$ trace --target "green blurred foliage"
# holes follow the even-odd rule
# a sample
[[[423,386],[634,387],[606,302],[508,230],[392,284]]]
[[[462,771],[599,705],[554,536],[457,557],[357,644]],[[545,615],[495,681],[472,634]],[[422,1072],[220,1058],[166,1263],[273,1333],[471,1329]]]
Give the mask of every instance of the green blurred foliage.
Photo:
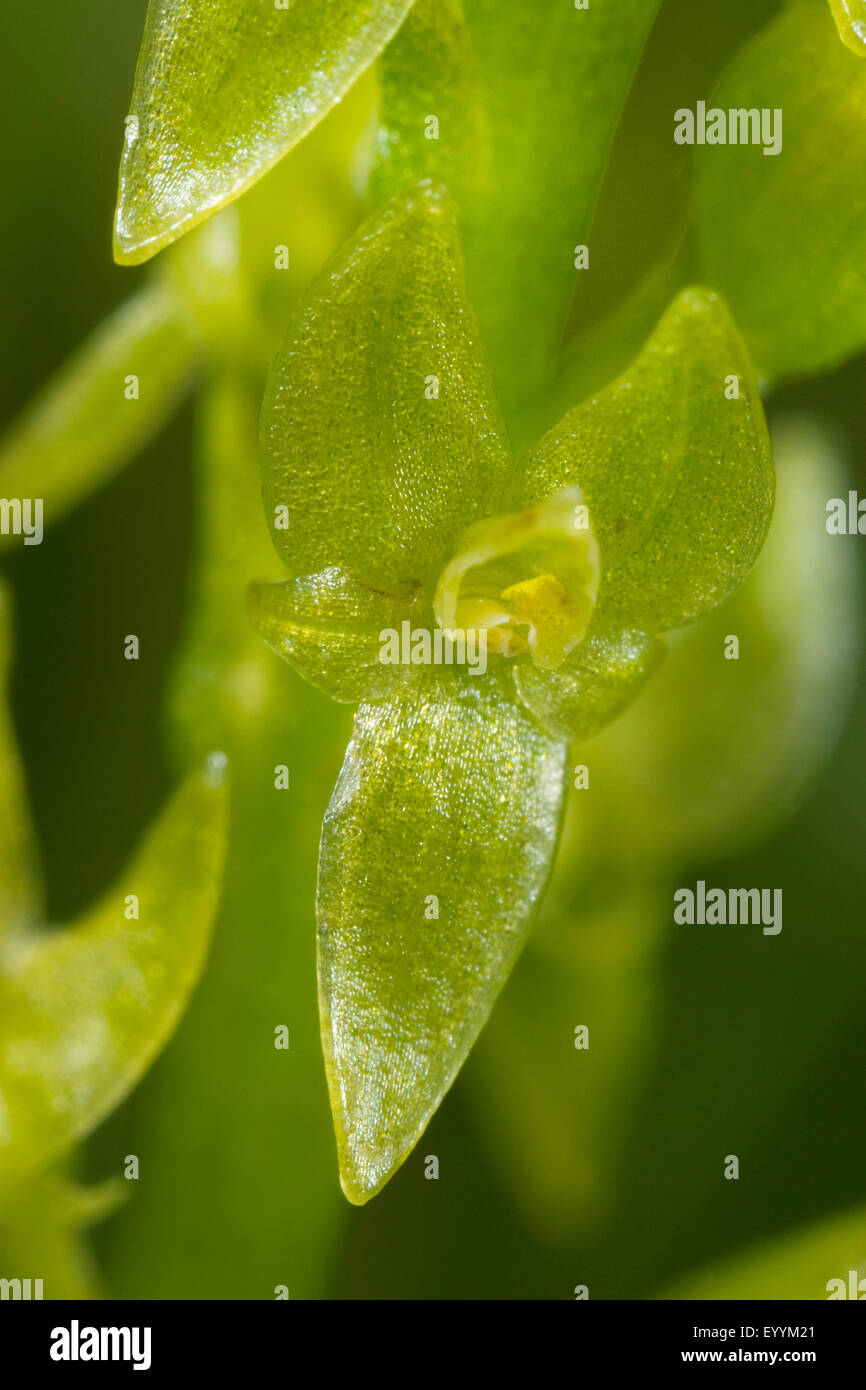
[[[800,1230],[796,1230],[743,1255],[726,1260],[711,1268],[697,1271],[663,1292],[660,1297],[676,1299],[804,1299],[808,1300],[826,1298],[829,1292],[835,1297],[863,1299],[861,1280],[866,1270],[866,1210],[860,1207]]]
[[[148,1067],[176,1025],[201,970],[219,891],[226,838],[223,754],[214,754],[203,772],[189,776],[152,830],[139,854],[105,896],[84,918],[58,931],[19,933],[5,945],[0,976],[0,1101],[4,1123],[0,1140],[0,1184],[5,1204],[16,1184],[61,1156],[118,1104]]]
[[[144,447],[163,424],[191,379],[197,354],[197,340],[179,313],[172,297],[160,285],[152,285],[120,307],[60,371],[0,445],[0,483],[5,497],[41,496],[48,514],[55,521]],[[146,382],[144,396],[128,400],[124,394],[131,375]],[[3,536],[0,544],[8,548],[15,537]],[[126,407],[118,410],[117,400],[123,399]]]
[[[105,1267],[113,1290],[125,1297],[226,1298],[269,1298],[282,1283],[294,1298],[321,1295],[334,1255],[342,1211],[320,1048],[315,993],[315,866],[318,825],[345,735],[345,718],[303,686],[261,643],[246,621],[243,589],[250,570],[275,564],[257,490],[255,439],[256,391],[237,373],[228,373],[207,389],[198,412],[197,475],[204,503],[196,534],[196,578],[187,631],[172,689],[173,743],[182,765],[215,739],[228,751],[233,766],[230,843],[223,897],[205,977],[175,1042],[141,1089],[135,1106],[117,1124],[122,1149],[140,1154],[144,1172],[140,1191],[106,1232]],[[289,768],[289,789],[277,790],[275,773],[281,765]],[[288,1051],[274,1046],[278,1027],[289,1028]]]
[[[62,930],[46,930],[24,791],[4,702],[0,717],[0,863],[3,873],[0,949],[0,1259],[12,1278],[36,1261],[48,1297],[89,1296],[88,1259],[77,1233],[81,1226],[104,1215],[120,1196],[113,1183],[100,1192],[75,1191],[49,1171],[129,1093],[173,1031],[201,971],[220,887],[226,839],[225,755],[209,753],[202,771],[189,776],[147,837],[142,849],[101,903]],[[11,627],[7,592],[0,588],[0,664],[5,685]]]
[[[830,367],[861,347],[866,337],[866,95],[866,63],[841,43],[824,0],[797,0],[742,50],[709,100],[720,109],[768,109],[781,112],[782,147],[768,158],[758,146],[743,153],[737,146],[704,146],[696,152],[695,220],[703,274],[726,294],[751,348],[759,373],[774,380]]]

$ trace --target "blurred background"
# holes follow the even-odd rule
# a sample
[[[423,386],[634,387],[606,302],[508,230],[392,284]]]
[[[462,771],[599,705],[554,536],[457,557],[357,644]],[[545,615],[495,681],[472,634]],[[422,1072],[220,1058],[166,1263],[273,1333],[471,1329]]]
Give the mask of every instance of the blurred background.
[[[862,1102],[866,1039],[864,950],[866,714],[862,693],[863,616],[861,609],[824,722],[830,747],[783,750],[788,771],[810,773],[789,814],[780,802],[746,841],[663,855],[651,874],[634,862],[628,823],[607,812],[608,841],[585,868],[592,828],[570,829],[534,954],[522,960],[485,1037],[406,1166],[366,1209],[351,1209],[339,1193],[315,1023],[313,886],[315,837],[282,845],[298,884],[298,902],[221,947],[218,922],[214,978],[149,1076],[91,1140],[80,1171],[99,1180],[160,1132],[159,1157],[122,1208],[91,1233],[100,1289],[120,1297],[270,1297],[277,1282],[299,1295],[351,1298],[569,1298],[584,1283],[593,1298],[652,1297],[688,1273],[866,1201],[866,1113]],[[1,565],[14,593],[17,639],[11,697],[53,921],[73,917],[110,884],[176,781],[164,711],[190,604],[194,527],[194,406],[187,400],[148,446],[33,547],[5,554]],[[146,0],[7,1],[0,11],[0,46],[10,59],[0,97],[7,212],[0,226],[5,329],[0,409],[6,424],[108,313],[147,279],[149,268],[119,269],[110,257],[118,161]],[[743,41],[779,10],[770,0],[731,0],[724,6],[665,0],[619,131],[595,227],[593,264],[577,312],[583,329],[604,316],[652,265],[673,237],[685,198],[684,155],[670,140],[670,111],[706,96]],[[232,972],[242,961],[280,1012],[282,934],[293,933],[292,989],[305,998],[299,1056],[315,1117],[315,1162],[292,1166],[305,1141],[266,1098],[292,1081],[263,1077],[257,1101],[232,1118],[232,1105],[258,1089],[255,1074],[233,1075],[226,1030],[233,1015]],[[816,434],[847,486],[866,492],[866,356],[835,371],[773,392],[767,410],[796,456]],[[715,885],[784,887],[784,931],[773,939],[756,929],[666,930],[673,888],[701,878]],[[315,829],[335,778],[349,717],[284,673],[298,747],[324,727],[328,753],[299,780],[303,816]],[[611,1000],[633,1027],[629,1055],[588,1093],[565,1070],[583,1064],[571,1038]],[[571,995],[548,994],[549,967],[570,931],[585,932]],[[221,1108],[244,1142],[230,1153],[213,1113]],[[145,660],[119,660],[121,638],[137,632]],[[563,1053],[552,1063],[533,1031],[559,1036]],[[722,1180],[726,1154],[740,1156],[740,1181]],[[440,1181],[424,1180],[424,1155],[440,1157]],[[791,555],[792,597],[798,603],[803,580]],[[202,1197],[196,1217],[185,1217],[192,1192]],[[834,539],[853,558],[861,541]]]

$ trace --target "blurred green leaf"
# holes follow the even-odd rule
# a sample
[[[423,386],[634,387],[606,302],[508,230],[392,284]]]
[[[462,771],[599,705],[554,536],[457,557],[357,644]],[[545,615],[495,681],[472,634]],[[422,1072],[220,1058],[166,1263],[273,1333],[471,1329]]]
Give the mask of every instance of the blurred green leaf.
[[[814,420],[783,419],[774,432],[778,501],[767,541],[754,569],[737,593],[702,622],[677,637],[666,664],[639,703],[585,750],[594,775],[596,823],[602,840],[615,823],[635,856],[652,865],[673,858],[718,857],[758,836],[790,810],[834,744],[853,690],[857,658],[856,624],[859,595],[854,551],[843,539],[826,534],[826,499],[847,494],[848,483],[835,447]],[[725,659],[727,638],[738,638],[738,659]]]
[[[172,1032],[201,970],[216,902],[225,842],[225,790],[220,755],[214,755],[203,772],[190,777],[168,806],[135,860],[100,904],[72,927],[8,942],[0,984],[0,1172],[5,1183],[45,1167],[89,1131],[128,1093]],[[137,898],[140,917],[127,918],[131,895]]]
[[[339,565],[353,578],[401,598],[432,582],[450,546],[487,500],[489,509],[509,474],[511,459],[465,288],[453,205],[442,187],[424,181],[377,212],[316,282],[292,323],[272,369],[263,409],[263,483],[265,503],[277,548],[292,572],[301,574]]]
[[[660,0],[594,0],[586,11],[559,0],[453,0],[420,0],[382,59],[382,115],[373,192],[384,198],[425,174],[444,180],[460,206],[470,296],[480,321],[500,398],[509,422],[550,373],[565,327],[576,278],[576,246],[588,244],[593,213],[614,131]]]
[[[468,1054],[520,950],[550,870],[557,837],[566,769],[566,749],[543,735],[495,683],[464,678],[440,688],[437,680],[408,696],[362,706],[323,827],[317,905],[322,1032],[344,1192],[351,1201],[362,1204],[380,1190],[414,1146]]]
[[[20,1189],[15,1187],[0,1211],[0,1277],[40,1279],[42,1284],[41,1296],[46,1299],[89,1299],[101,1296],[100,1282],[83,1236],[84,1229],[102,1219],[121,1202],[125,1194],[121,1179],[113,1179],[94,1187],[82,1188],[53,1171],[32,1179]]]
[[[712,97],[712,105],[725,109],[769,109],[782,112],[782,152],[766,158],[760,146],[706,146],[697,153],[695,223],[705,278],[726,294],[761,375],[772,380],[828,368],[866,345],[866,65],[840,42],[826,4],[802,0],[786,9],[744,49]]]
[[[866,0],[829,0],[831,11],[838,27],[841,37],[851,50],[860,56],[866,55]]]
[[[43,1174],[22,1184],[4,1182],[0,1191],[0,1277],[42,1278],[50,1297],[91,1297],[94,1286],[93,1275],[78,1228],[102,1217],[119,1196],[115,1183],[88,1190],[76,1188],[56,1174]],[[5,586],[0,584],[0,942],[3,958],[13,958],[25,945],[43,915],[41,887],[23,777],[15,736],[4,696],[12,638],[11,602]],[[0,1086],[0,1137],[6,1122]]]
[[[46,527],[60,519],[74,503],[112,476],[162,425],[191,379],[199,350],[193,326],[177,307],[174,295],[161,285],[152,283],[116,311],[67,362],[14,424],[0,446],[0,491],[5,497],[42,498]],[[0,545],[20,544],[20,537],[0,535]]]
[[[238,208],[228,208],[171,249],[146,287],[108,318],[75,353],[11,428],[0,446],[0,489],[9,497],[42,497],[44,526],[51,526],[82,498],[100,487],[154,436],[169,417],[198,370],[236,365],[245,371],[267,371],[296,298],[331,249],[336,250],[358,219],[358,198],[345,186],[359,119],[369,115],[372,79],[360,81],[349,96],[286,161],[264,178]],[[276,267],[275,233],[291,241],[289,272]],[[127,398],[127,376],[138,376],[138,399]],[[0,546],[10,548],[21,540],[0,533]]]
[[[198,506],[194,524],[191,594],[181,650],[170,692],[170,731],[175,743],[177,766],[187,766],[191,758],[203,758],[209,748],[226,746],[226,740],[236,726],[244,727],[264,718],[269,696],[266,658],[251,634],[244,604],[244,586],[251,568],[273,564],[272,550],[258,495],[257,422],[257,386],[233,369],[223,368],[206,384],[198,403],[195,451]]]
[[[149,1154],[150,1176],[127,1206],[100,1232],[100,1253],[113,1297],[273,1299],[276,1285],[287,1285],[292,1299],[321,1297],[340,1242],[345,1209],[335,1177],[333,1132],[323,1075],[315,980],[315,881],[319,826],[346,739],[346,714],[307,686],[269,652],[248,623],[243,594],[250,575],[277,563],[262,511],[256,439],[259,381],[222,369],[202,393],[197,416],[195,534],[188,615],[170,700],[171,731],[180,767],[217,745],[228,753],[231,766],[231,825],[221,905],[203,978],[172,1042],[138,1090],[120,1122],[127,1151]],[[288,1048],[274,1046],[277,1027],[288,1028]],[[274,775],[284,766],[290,785],[278,791]]]
[[[656,1295],[659,1299],[688,1300],[825,1300],[841,1293],[838,1283],[830,1287],[831,1281],[843,1281],[845,1298],[850,1297],[850,1275],[853,1270],[857,1281],[866,1275],[866,1208],[858,1207],[764,1243],[756,1248],[737,1254],[684,1278]]]
[[[14,937],[31,927],[42,916],[42,893],[35,846],[30,822],[23,769],[20,762],[15,734],[6,700],[6,690],[13,635],[13,627],[10,596],[5,584],[0,584],[0,941]]]
[[[115,231],[115,259],[131,265],[145,260],[245,190],[293,147],[333,106],[391,38],[408,11],[412,0],[295,0],[290,5],[269,0],[150,0],[137,68],[121,168]]]
[[[773,495],[772,461],[762,408],[747,351],[720,297],[704,289],[690,289],[677,296],[635,362],[618,380],[565,417],[524,460],[526,496],[531,500],[550,496],[569,485],[579,485],[585,497],[603,556],[603,576],[596,614],[647,633],[657,633],[689,621],[721,601],[745,575],[758,554],[769,524]]]

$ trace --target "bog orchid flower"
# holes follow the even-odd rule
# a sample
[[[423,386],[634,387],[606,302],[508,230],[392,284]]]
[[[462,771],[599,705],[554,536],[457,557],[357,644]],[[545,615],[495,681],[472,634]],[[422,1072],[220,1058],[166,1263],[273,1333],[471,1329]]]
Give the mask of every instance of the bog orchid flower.
[[[767,432],[749,357],[719,296],[698,288],[680,293],[625,376],[569,414],[520,460],[514,460],[492,389],[464,281],[456,214],[446,189],[426,179],[393,198],[323,272],[297,311],[270,374],[262,425],[265,506],[278,552],[295,577],[251,588],[251,618],[268,643],[323,692],[358,706],[354,731],[322,828],[317,906],[322,1034],[344,1191],[357,1204],[376,1194],[410,1152],[468,1054],[524,942],[550,873],[568,781],[568,744],[594,734],[629,704],[664,656],[663,633],[711,609],[736,587],[760,551],[772,509],[773,479]],[[474,673],[421,639],[402,661],[382,660],[386,635],[408,623],[411,633],[485,635],[486,671]]]

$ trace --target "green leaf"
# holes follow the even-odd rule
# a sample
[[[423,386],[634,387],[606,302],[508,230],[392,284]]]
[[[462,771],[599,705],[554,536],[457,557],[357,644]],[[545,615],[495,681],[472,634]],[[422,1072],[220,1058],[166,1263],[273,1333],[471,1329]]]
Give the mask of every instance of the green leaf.
[[[42,914],[41,884],[33,835],[30,823],[23,769],[20,762],[15,734],[5,695],[13,640],[11,604],[9,593],[4,583],[0,583],[0,941],[14,937],[31,926]]]
[[[356,122],[367,118],[373,77],[358,83],[352,93],[282,165],[260,183],[238,208],[229,208],[176,245],[160,264],[158,276],[95,330],[8,431],[0,446],[0,489],[6,497],[42,497],[46,528],[62,518],[74,504],[111,478],[163,426],[203,362],[221,369],[227,362],[260,372],[268,368],[299,292],[320,267],[327,249],[339,246],[358,221],[358,200],[348,187],[349,144],[357,138]],[[291,241],[291,272],[275,269],[274,227]],[[126,376],[139,377],[139,399],[126,399]],[[21,545],[20,536],[0,534],[0,548]],[[347,185],[339,200],[333,197],[337,178]]]
[[[695,223],[705,278],[726,294],[760,373],[771,380],[831,367],[866,345],[866,65],[840,42],[827,6],[803,0],[786,9],[746,47],[713,95],[713,107],[781,110],[783,141],[779,155],[766,157],[759,146],[707,146],[698,152],[696,176]]]
[[[722,600],[751,568],[763,542],[772,509],[773,477],[769,443],[758,391],[747,352],[721,298],[705,289],[689,289],[675,299],[634,364],[617,381],[565,417],[525,459],[521,483],[530,502],[552,495],[567,486],[578,485],[584,494],[601,551],[603,572],[595,621],[610,620],[631,631],[655,634],[693,619]],[[726,397],[734,377],[739,398]]]
[[[443,180],[464,207],[473,184],[479,196],[481,181],[487,188],[492,158],[492,134],[481,84],[481,75],[463,0],[416,0],[401,29],[378,63],[380,93],[375,158],[370,178],[370,192],[377,201],[385,201],[422,178]],[[501,20],[508,13],[507,23],[513,23],[515,6],[507,2],[499,7]]]
[[[115,259],[130,265],[144,261],[246,189],[277,162],[334,106],[395,33],[412,0],[299,0],[278,6],[273,0],[150,0],[137,68],[121,168],[115,231]]]
[[[856,1207],[746,1251],[727,1258],[706,1269],[697,1271],[659,1293],[657,1298],[675,1300],[826,1300],[834,1291],[837,1296],[850,1297],[850,1271],[854,1270],[858,1280],[866,1275],[866,1207]],[[844,1295],[837,1285],[829,1287],[832,1280],[843,1282]]]
[[[848,481],[833,443],[813,419],[782,419],[774,430],[778,493],[774,517],[764,549],[742,587],[710,616],[677,637],[665,666],[633,709],[586,750],[593,769],[595,823],[602,841],[615,826],[633,854],[653,865],[673,859],[716,858],[755,838],[791,811],[834,745],[854,688],[858,653],[857,622],[859,595],[855,553],[843,537],[828,535],[824,523],[828,498],[847,497]],[[729,636],[738,637],[738,659],[725,659]]]
[[[114,1298],[147,1298],[273,1298],[276,1283],[286,1284],[293,1300],[323,1296],[348,1213],[333,1172],[333,1130],[322,1069],[315,977],[314,897],[319,826],[347,737],[348,714],[307,686],[270,653],[248,623],[243,594],[250,575],[277,564],[262,509],[256,433],[261,386],[237,371],[219,371],[201,394],[196,419],[194,548],[186,631],[172,685],[170,713],[178,766],[185,767],[212,747],[225,749],[231,768],[230,833],[221,901],[206,970],[171,1043],[113,1126],[122,1127],[122,1152],[148,1153],[148,1178],[100,1236],[100,1257]],[[278,1024],[291,1033],[287,1051],[274,1045]],[[284,764],[291,785],[277,790],[274,771]]]
[[[100,904],[71,927],[10,943],[0,981],[0,1174],[5,1183],[47,1166],[96,1125],[131,1090],[173,1030],[201,971],[216,904],[225,842],[225,789],[221,755],[213,755],[203,771],[188,778],[150,833],[140,853]],[[138,897],[139,918],[126,919],[129,895]]]
[[[352,740],[325,819],[321,843],[318,900],[320,998],[323,1040],[344,1192],[351,1201],[362,1204],[379,1191],[414,1146],[470,1050],[518,954],[548,876],[557,837],[566,770],[565,748],[543,735],[495,681],[463,680],[429,685],[407,696],[360,707]]]
[[[849,48],[859,56],[866,55],[866,0],[829,0],[831,11],[838,27],[840,35]]]
[[[420,0],[382,59],[382,115],[373,192],[386,197],[423,175],[441,178],[456,196],[461,212],[470,297],[478,313],[498,392],[510,424],[522,403],[531,401],[553,367],[580,271],[575,269],[575,247],[589,242],[592,218],[612,139],[641,53],[660,0],[596,0],[584,11],[562,0],[478,0]],[[438,118],[438,138],[430,139],[429,116]]]
[[[442,187],[424,181],[377,212],[321,276],[301,306],[273,366],[263,408],[263,482],[265,502],[278,550],[293,573],[302,574],[338,566],[352,577],[401,599],[432,583],[460,532],[486,508],[492,512],[510,474],[511,458],[463,284],[462,263],[453,205]],[[281,527],[280,508],[287,508],[288,527]]]
[[[248,606],[252,624],[273,650],[292,664],[307,681],[337,700],[350,703],[383,697],[408,678],[412,668],[401,664],[383,664],[380,659],[382,645],[379,634],[384,630],[400,631],[403,620],[411,622],[411,608],[360,584],[336,568],[285,583],[258,583],[251,586]]]
[[[0,445],[0,492],[4,497],[42,498],[45,527],[60,519],[78,500],[105,482],[160,428],[191,379],[198,352],[195,331],[176,306],[174,296],[159,284],[151,284],[119,309],[87,341],[34,400]],[[21,538],[11,534],[0,537],[0,546],[21,545]],[[138,398],[127,397],[130,375],[138,378]]]

